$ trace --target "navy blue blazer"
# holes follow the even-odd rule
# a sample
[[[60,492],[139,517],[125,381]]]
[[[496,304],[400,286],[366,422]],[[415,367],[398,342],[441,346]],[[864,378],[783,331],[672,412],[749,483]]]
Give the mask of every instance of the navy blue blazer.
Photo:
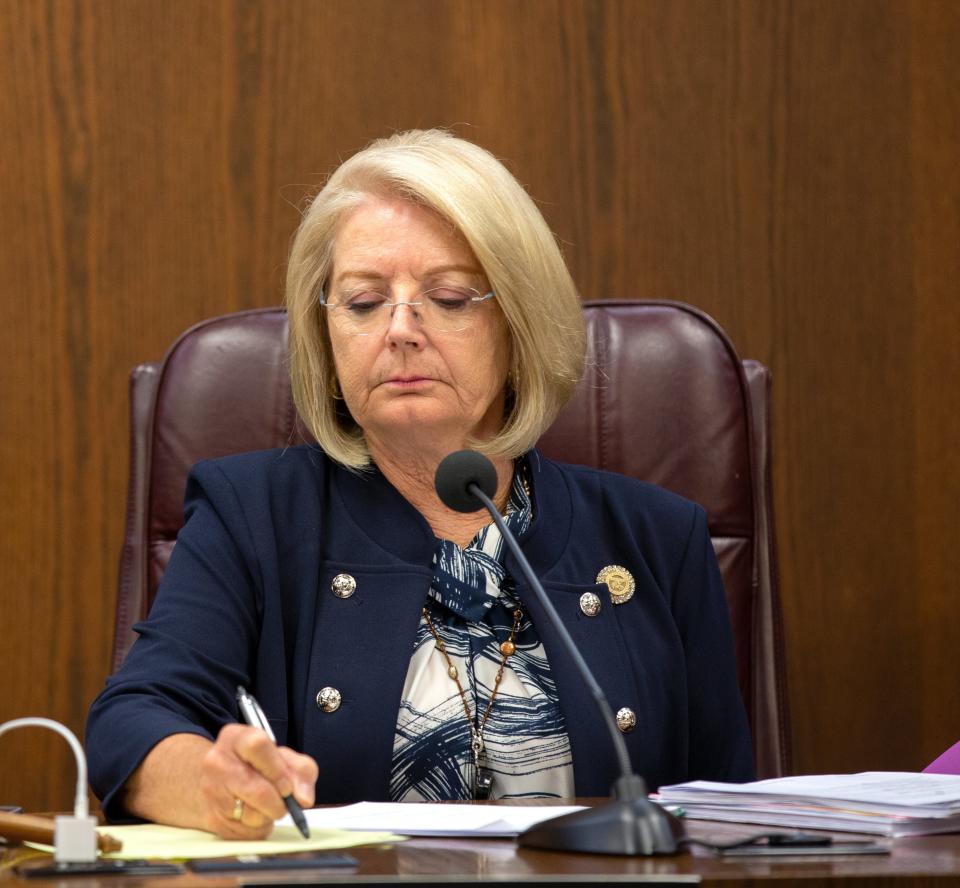
[[[188,479],[183,526],[152,610],[126,660],[91,706],[86,737],[90,779],[108,817],[123,817],[121,787],[155,744],[172,733],[189,732],[213,738],[224,724],[238,720],[234,689],[242,683],[258,697],[280,743],[312,755],[318,763],[317,803],[387,800],[394,735],[401,694],[430,579],[436,540],[426,520],[376,471],[354,474],[331,461],[315,448],[303,446],[199,462]],[[556,463],[531,450],[528,459],[536,517],[520,544],[615,710],[627,706],[636,712],[637,726],[625,737],[634,766],[651,787],[690,779],[752,780],[751,740],[736,677],[729,615],[703,508],[659,488],[607,472]],[[595,703],[509,553],[506,566],[542,640],[557,686],[572,751],[577,796],[607,796],[618,772],[614,752]],[[634,598],[617,606],[595,578],[603,566],[625,566],[637,581]],[[343,704],[332,714],[319,710],[315,697],[324,686],[340,690]],[[344,600],[331,593],[331,579],[343,572],[356,578],[356,593]],[[582,614],[578,599],[587,590],[600,596],[604,606],[594,618]]]

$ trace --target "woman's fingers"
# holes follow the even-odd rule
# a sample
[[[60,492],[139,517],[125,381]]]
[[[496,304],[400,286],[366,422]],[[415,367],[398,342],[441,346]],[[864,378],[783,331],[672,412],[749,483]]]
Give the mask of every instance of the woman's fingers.
[[[208,803],[208,816],[211,830],[226,838],[263,838],[271,832],[275,821],[287,814],[283,798],[291,794],[305,807],[313,806],[318,769],[312,758],[278,746],[260,729],[237,724],[224,726],[205,757],[203,771],[202,788]]]
[[[267,837],[272,831],[274,827],[273,819],[265,816],[255,808],[249,805],[239,796],[235,796],[232,801],[229,814],[224,816],[222,811],[217,811],[215,832],[225,838],[238,839],[259,839]]]
[[[293,795],[303,808],[313,807],[315,800],[316,783],[318,778],[318,766],[315,760],[310,756],[296,752],[288,747],[279,747],[279,752],[285,763],[293,781]]]
[[[272,815],[277,820],[287,812],[282,799],[294,792],[294,782],[289,773],[286,761],[277,746],[261,729],[247,728],[237,732],[233,747],[237,756],[246,767],[242,771],[243,789],[250,794],[249,801],[265,814]]]

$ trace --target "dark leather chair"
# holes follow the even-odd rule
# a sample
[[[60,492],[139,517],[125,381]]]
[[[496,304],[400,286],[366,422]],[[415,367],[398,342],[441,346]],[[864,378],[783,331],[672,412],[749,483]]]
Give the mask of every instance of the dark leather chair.
[[[708,315],[681,303],[648,301],[598,301],[585,303],[588,334],[588,368],[577,392],[539,445],[550,457],[590,465],[654,482],[700,503],[707,510],[711,535],[723,576],[735,634],[738,677],[752,727],[758,777],[790,773],[790,750],[770,478],[769,373],[761,363],[740,360],[726,335]],[[131,374],[131,465],[125,541],[121,561],[113,666],[118,667],[133,639],[132,624],[147,615],[182,523],[182,501],[187,471],[199,459],[311,440],[299,422],[291,397],[286,364],[287,319],[282,308],[244,311],[203,321],[182,334],[160,364],[141,364]]]

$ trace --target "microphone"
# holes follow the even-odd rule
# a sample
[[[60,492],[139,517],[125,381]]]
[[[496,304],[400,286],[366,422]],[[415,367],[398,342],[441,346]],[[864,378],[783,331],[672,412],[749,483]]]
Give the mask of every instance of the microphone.
[[[470,450],[461,450],[448,455],[439,463],[435,476],[435,487],[440,500],[450,509],[464,513],[476,512],[485,505],[471,488],[475,484],[485,496],[492,499],[496,492],[498,482],[496,470],[492,462],[480,453]]]
[[[648,799],[645,781],[632,770],[627,748],[607,699],[529,563],[492,500],[497,488],[496,470],[490,460],[476,451],[462,450],[450,454],[441,461],[436,471],[435,485],[438,496],[447,507],[460,512],[473,512],[486,507],[534,593],[591,693],[609,730],[621,772],[613,787],[613,799],[608,803],[541,822],[520,834],[517,839],[519,846],[554,850],[639,856],[675,854],[684,835],[684,827],[680,820]]]

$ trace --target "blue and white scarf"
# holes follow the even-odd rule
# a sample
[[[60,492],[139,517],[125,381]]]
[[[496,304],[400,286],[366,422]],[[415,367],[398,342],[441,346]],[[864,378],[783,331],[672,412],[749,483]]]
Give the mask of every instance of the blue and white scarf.
[[[509,659],[483,734],[485,748],[481,764],[493,773],[492,798],[569,797],[574,795],[572,757],[556,690],[546,656],[532,623],[525,610],[515,640],[516,651]],[[426,603],[434,625],[460,675],[474,725],[479,725],[491,696],[502,657],[498,646],[509,637],[518,603],[513,582],[503,566],[504,544],[499,529],[493,523],[481,529],[465,550],[449,540],[439,540],[434,560],[434,574]],[[397,801],[471,799],[476,775],[469,729],[461,697],[426,621],[422,618],[405,682],[395,735],[390,797]],[[514,475],[506,521],[513,534],[521,537],[532,521],[532,507],[518,471]]]

